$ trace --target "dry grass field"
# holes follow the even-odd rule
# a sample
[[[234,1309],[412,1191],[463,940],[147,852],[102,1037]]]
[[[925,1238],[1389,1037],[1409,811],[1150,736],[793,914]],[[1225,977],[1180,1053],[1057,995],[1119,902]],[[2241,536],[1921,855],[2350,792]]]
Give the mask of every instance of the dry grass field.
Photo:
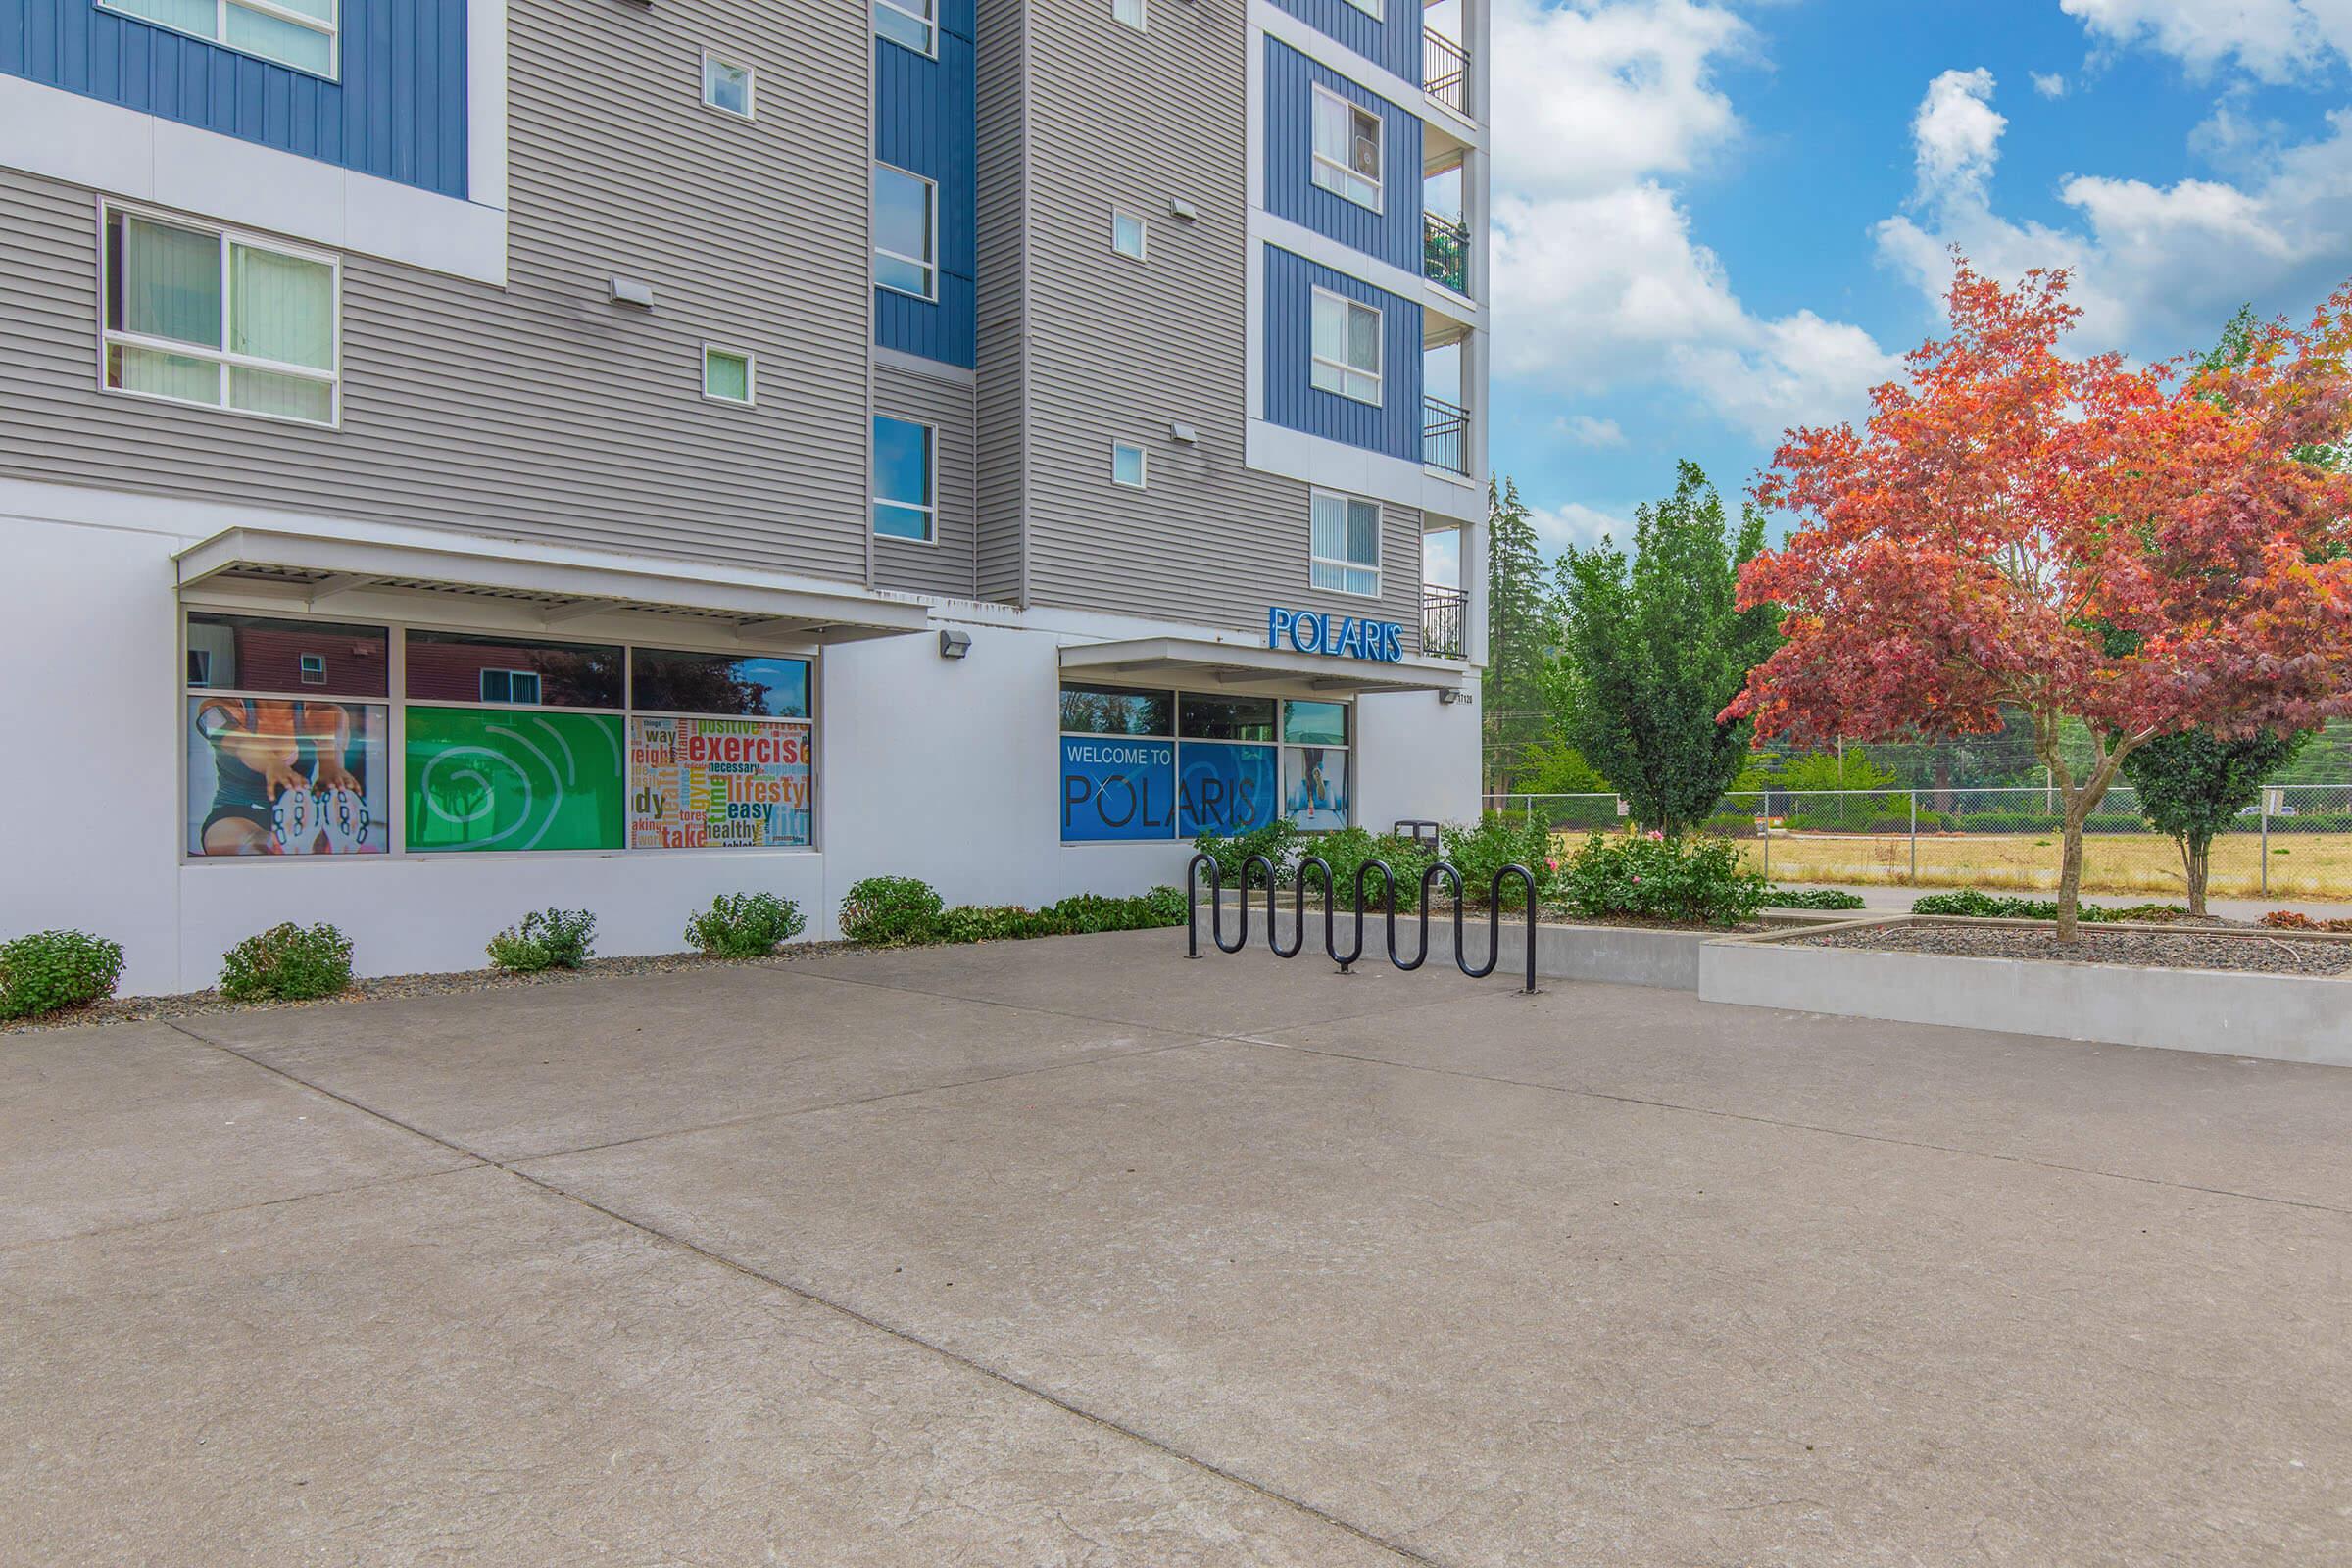
[[[1917,840],[1917,886],[2029,890],[2056,888],[2059,842],[2055,832],[2043,835],[1926,835]],[[1912,840],[1902,835],[1783,833],[1769,841],[1769,872],[1776,883],[1912,884]],[[2084,888],[2090,892],[2183,895],[2186,885],[2179,853],[2171,840],[2152,834],[2110,834],[2086,838]],[[2270,846],[2269,897],[2320,898],[2352,897],[2352,833],[2274,834]],[[2262,844],[2257,834],[2231,834],[2215,842],[2209,891],[2216,896],[2262,897]],[[1747,864],[1762,870],[1767,859],[1763,841],[1747,840],[1740,845]]]

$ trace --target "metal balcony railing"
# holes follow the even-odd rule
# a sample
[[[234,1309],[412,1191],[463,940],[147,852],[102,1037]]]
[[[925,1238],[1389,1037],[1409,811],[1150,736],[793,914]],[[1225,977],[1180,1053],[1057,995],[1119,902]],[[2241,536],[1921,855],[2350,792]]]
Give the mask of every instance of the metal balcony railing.
[[[1424,396],[1424,460],[1426,465],[1464,476],[1468,476],[1468,414],[1465,409],[1442,399]]]
[[[1464,589],[1425,584],[1423,595],[1421,648],[1425,657],[1454,659],[1465,659],[1468,594]]]
[[[1466,223],[1461,220],[1424,211],[1424,276],[1462,295],[1468,295],[1469,235]]]
[[[1428,94],[1465,118],[1471,118],[1469,82],[1469,57],[1460,44],[1433,28],[1425,28],[1424,85]]]

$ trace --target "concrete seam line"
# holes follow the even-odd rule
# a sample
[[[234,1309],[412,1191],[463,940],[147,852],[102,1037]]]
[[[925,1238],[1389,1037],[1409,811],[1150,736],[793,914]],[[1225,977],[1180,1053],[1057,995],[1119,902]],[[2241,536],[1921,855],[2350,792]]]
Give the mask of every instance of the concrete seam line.
[[[1056,1408],[1213,1477],[1246,1490],[1424,1568],[1446,1568],[1439,1561],[1315,1506],[1088,1409],[906,1330],[890,1324],[562,1188],[550,1181],[487,1156],[318,1085],[220,1041],[212,1040],[172,1020],[163,1021],[188,1038],[259,1067],[317,1094],[471,1158],[550,1196],[605,1217],[662,1243],[814,1304]],[[1164,1051],[1219,1042],[1227,1037],[1206,1037],[1159,1048]]]
[[[807,1301],[1040,1401],[1203,1473],[1243,1489],[1423,1568],[1446,1568],[1443,1562],[1317,1506],[1102,1414],[924,1337],[718,1252],[521,1170],[499,1166],[504,1171],[546,1192],[684,1251]]]
[[[214,1208],[205,1208],[58,1236],[35,1238],[0,1245],[0,1256],[37,1248],[134,1234],[144,1230],[252,1212],[290,1203],[365,1192],[383,1187],[430,1180],[484,1168],[487,1162],[468,1157],[465,1162],[431,1170],[385,1176],[350,1184]]]
[[[2339,1214],[2352,1214],[2349,1206],[2169,1180],[1909,1139],[1570,1086],[1538,1083],[1461,1069],[1407,1062],[1265,1038],[1226,1037],[1237,1043],[1411,1072],[1424,1072],[1485,1083],[1795,1131],[2035,1168],[2054,1172]]]

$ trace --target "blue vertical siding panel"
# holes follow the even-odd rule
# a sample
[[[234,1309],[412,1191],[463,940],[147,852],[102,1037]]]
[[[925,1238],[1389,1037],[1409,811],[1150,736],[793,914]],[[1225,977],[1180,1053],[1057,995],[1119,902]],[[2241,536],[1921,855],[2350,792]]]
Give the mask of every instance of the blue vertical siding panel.
[[[1319,31],[1417,86],[1423,82],[1423,7],[1420,0],[1385,0],[1385,19],[1376,20],[1348,0],[1275,0],[1276,5]]]
[[[341,24],[341,80],[333,81],[105,10],[91,0],[0,0],[0,71],[129,109],[461,199],[467,194],[467,0],[343,0]]]
[[[1422,266],[1422,171],[1424,122],[1419,116],[1359,86],[1269,36],[1266,40],[1264,126],[1266,210],[1406,270],[1418,273]],[[1315,184],[1311,179],[1313,88],[1319,85],[1381,117],[1383,131],[1383,209],[1378,213]]]
[[[1423,460],[1422,352],[1423,311],[1418,303],[1381,290],[1280,248],[1265,247],[1264,409],[1268,422],[1344,444],[1417,463]],[[1317,287],[1374,306],[1383,312],[1383,402],[1378,408],[1311,385],[1311,297]]]
[[[876,289],[875,339],[879,346],[967,368],[976,363],[976,74],[972,0],[948,0],[941,10],[936,58],[925,57],[887,40],[875,39],[874,147],[877,159],[934,180],[938,187],[938,300],[933,304],[888,290]]]

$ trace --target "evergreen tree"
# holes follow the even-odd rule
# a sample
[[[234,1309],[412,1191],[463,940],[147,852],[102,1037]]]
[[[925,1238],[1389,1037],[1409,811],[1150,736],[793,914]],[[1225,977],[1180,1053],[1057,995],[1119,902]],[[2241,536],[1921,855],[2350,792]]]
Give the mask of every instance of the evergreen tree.
[[[1487,787],[1493,793],[1511,793],[1525,770],[1530,749],[1546,739],[1550,727],[1545,676],[1557,636],[1544,580],[1544,566],[1530,514],[1511,480],[1504,479],[1499,488],[1490,481],[1488,656],[1481,688]]]
[[[1673,495],[1638,511],[1632,559],[1606,539],[1592,549],[1568,551],[1556,569],[1567,672],[1574,688],[1567,738],[1629,803],[1640,823],[1673,835],[1706,819],[1743,766],[1752,726],[1749,721],[1718,722],[1718,714],[1740,693],[1749,672],[1779,646],[1779,611],[1769,604],[1742,612],[1735,606],[1738,568],[1763,549],[1765,521],[1759,510],[1746,508],[1735,537],[1717,492],[1697,465],[1685,461]]]

